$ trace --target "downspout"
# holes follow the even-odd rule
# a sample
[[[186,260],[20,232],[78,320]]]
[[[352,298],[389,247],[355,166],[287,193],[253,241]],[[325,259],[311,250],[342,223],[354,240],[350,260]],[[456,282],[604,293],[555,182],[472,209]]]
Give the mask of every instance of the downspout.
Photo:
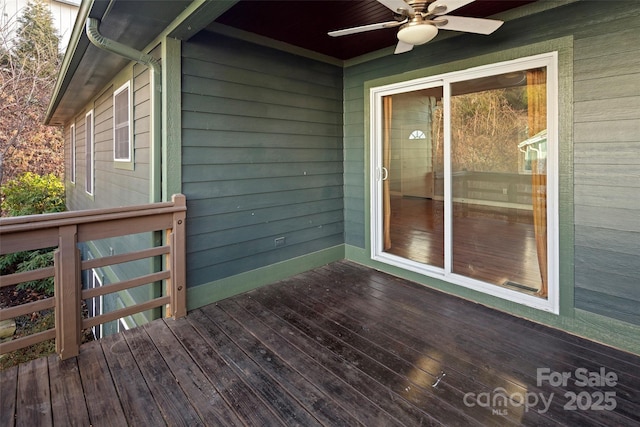
[[[162,148],[161,125],[161,83],[162,79],[160,62],[151,55],[142,52],[121,43],[107,38],[100,34],[99,29],[100,20],[93,18],[87,18],[86,25],[86,33],[88,38],[96,47],[123,57],[147,66],[152,70],[152,74],[151,83],[152,87],[151,98],[152,107],[151,120],[151,131],[153,136],[151,146],[150,171],[150,203],[165,201],[164,200],[168,196],[162,194]]]

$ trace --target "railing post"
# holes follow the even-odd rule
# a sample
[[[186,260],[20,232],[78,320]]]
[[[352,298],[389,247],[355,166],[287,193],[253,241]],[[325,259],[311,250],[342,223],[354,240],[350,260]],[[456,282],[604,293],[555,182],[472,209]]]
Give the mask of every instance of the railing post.
[[[55,316],[56,338],[56,351],[61,359],[66,359],[78,355],[81,338],[81,291],[80,268],[80,255],[77,245],[77,225],[72,225],[59,227],[59,244],[54,256],[55,270],[55,289],[56,311]]]
[[[174,318],[182,317],[186,315],[186,233],[186,212],[182,210],[173,214],[172,229],[167,232],[167,237],[170,248],[170,279],[167,287],[167,291],[170,295],[171,305],[169,314]],[[186,198],[183,194],[172,195],[172,201],[176,207],[186,207]]]

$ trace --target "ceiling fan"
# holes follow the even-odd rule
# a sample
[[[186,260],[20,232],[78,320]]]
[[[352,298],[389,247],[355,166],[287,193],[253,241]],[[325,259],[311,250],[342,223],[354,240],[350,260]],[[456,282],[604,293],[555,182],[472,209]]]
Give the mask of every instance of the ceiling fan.
[[[394,13],[394,21],[372,24],[328,32],[329,36],[335,37],[380,29],[400,27],[397,36],[399,40],[394,53],[398,54],[410,51],[416,45],[427,43],[437,35],[439,29],[467,32],[487,35],[492,33],[502,25],[503,21],[487,19],[455,16],[451,16],[447,14],[476,0],[376,0]]]

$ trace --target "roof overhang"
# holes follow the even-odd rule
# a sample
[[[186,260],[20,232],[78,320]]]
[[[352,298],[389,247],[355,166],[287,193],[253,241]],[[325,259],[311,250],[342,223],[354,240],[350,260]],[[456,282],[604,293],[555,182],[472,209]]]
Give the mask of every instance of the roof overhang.
[[[82,0],[70,40],[45,118],[45,124],[57,126],[65,124],[87,105],[121,70],[129,64],[130,60],[96,47],[89,40],[85,31],[85,23],[88,18],[97,18],[100,22],[100,31],[103,36],[143,52],[150,52],[159,42],[159,37],[165,35],[180,39],[186,39],[199,31],[237,1],[177,0],[159,2],[154,0]]]

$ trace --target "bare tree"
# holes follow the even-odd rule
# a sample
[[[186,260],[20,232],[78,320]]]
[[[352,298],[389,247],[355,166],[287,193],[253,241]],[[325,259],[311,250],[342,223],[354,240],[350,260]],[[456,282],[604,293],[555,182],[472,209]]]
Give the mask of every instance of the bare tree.
[[[61,178],[63,171],[63,141],[61,129],[45,126],[43,121],[60,63],[59,42],[50,12],[41,0],[37,0],[28,4],[21,16],[11,19],[4,23],[0,29],[0,184],[27,172],[33,172],[40,175],[54,173]]]

